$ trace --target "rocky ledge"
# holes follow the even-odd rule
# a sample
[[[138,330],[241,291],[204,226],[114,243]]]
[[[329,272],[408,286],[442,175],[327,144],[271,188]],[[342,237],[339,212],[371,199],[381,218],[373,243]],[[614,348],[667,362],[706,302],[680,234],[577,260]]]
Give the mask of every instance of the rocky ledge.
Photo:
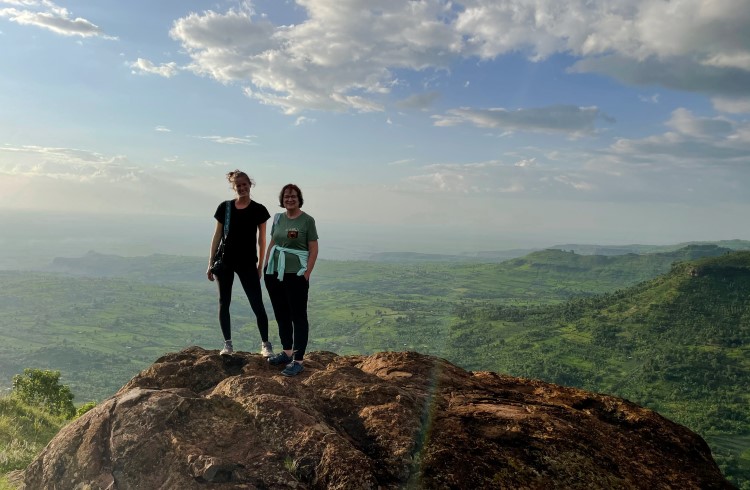
[[[284,377],[257,354],[239,353],[225,360],[214,351],[193,347],[163,356],[90,412],[63,428],[21,476],[25,489],[305,489],[480,488],[691,489],[732,488],[718,469],[704,440],[689,430],[627,400],[536,381],[487,372],[468,372],[441,359],[410,352],[388,352],[365,356],[340,356],[327,352],[312,352],[306,359],[304,372],[293,378]]]

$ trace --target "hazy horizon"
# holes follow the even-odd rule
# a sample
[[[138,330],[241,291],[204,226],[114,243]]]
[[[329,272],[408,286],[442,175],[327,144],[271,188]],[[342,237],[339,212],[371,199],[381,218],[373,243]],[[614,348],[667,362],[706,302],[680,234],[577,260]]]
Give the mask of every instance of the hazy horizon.
[[[105,215],[38,212],[12,213],[0,212],[0,222],[4,231],[0,239],[0,269],[34,269],[46,266],[56,257],[80,257],[90,251],[123,256],[144,256],[154,254],[197,256],[207,255],[214,222],[212,215],[199,218],[188,216]],[[469,255],[485,252],[544,249],[565,244],[594,245],[671,245],[693,241],[716,241],[749,238],[740,236],[708,236],[698,233],[659,241],[620,237],[576,236],[572,233],[501,236],[468,231],[464,234],[438,227],[398,225],[385,226],[319,222],[321,259],[360,260],[380,252],[414,252],[455,255]]]

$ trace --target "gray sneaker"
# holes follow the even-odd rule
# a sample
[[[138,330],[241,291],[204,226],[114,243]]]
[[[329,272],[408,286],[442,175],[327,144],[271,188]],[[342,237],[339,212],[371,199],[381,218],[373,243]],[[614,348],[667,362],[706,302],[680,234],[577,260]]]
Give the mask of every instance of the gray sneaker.
[[[274,365],[279,365],[283,364],[285,365],[294,360],[283,351],[281,351],[272,357],[268,358],[269,364]]]
[[[266,358],[270,358],[274,355],[272,345],[270,341],[266,342],[262,342],[261,349],[261,355]]]
[[[298,374],[304,370],[302,363],[293,361],[288,364],[284,370],[282,371],[282,375],[290,377]]]
[[[233,347],[232,342],[231,340],[227,340],[224,342],[224,346],[220,352],[221,357],[222,356],[229,356],[233,354]]]

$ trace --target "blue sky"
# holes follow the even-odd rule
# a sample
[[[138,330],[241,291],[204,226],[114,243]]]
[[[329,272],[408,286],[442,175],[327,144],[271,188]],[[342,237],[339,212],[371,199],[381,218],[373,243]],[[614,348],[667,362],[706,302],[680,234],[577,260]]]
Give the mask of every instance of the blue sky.
[[[496,0],[438,1],[312,0],[243,2],[0,0],[0,211],[85,213],[128,216],[137,231],[138,216],[176,215],[206,219],[207,226],[186,232],[210,235],[213,210],[231,194],[223,174],[239,167],[257,181],[252,195],[274,212],[279,188],[291,181],[305,192],[305,208],[320,223],[322,249],[327,235],[337,242],[355,234],[360,243],[380,243],[384,249],[485,250],[564,243],[672,243],[691,240],[750,239],[750,11],[745,0],[576,0]]]

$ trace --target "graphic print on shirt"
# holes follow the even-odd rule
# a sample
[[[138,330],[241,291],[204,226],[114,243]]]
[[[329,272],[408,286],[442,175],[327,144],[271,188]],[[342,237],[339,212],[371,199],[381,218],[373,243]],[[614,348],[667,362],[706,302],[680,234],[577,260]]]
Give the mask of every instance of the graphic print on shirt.
[[[294,228],[287,230],[287,238],[292,239],[296,239],[298,236],[298,229]]]

